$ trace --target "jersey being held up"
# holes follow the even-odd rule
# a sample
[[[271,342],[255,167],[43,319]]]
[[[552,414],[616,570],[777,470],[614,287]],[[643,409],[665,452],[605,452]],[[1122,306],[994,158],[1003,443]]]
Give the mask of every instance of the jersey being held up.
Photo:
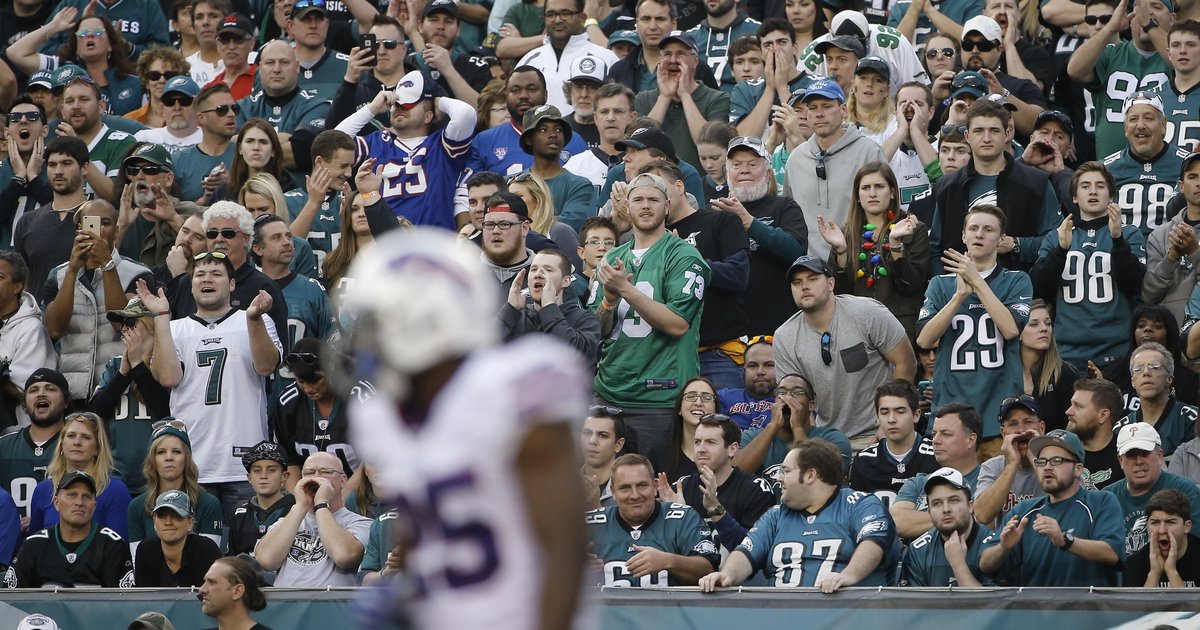
[[[684,585],[666,570],[636,578],[627,571],[626,562],[638,553],[632,546],[651,547],[672,554],[684,556],[703,556],[711,562],[715,570],[719,564],[720,554],[713,532],[708,523],[686,504],[666,503],[657,500],[654,511],[647,522],[636,528],[629,525],[621,518],[616,505],[587,512],[585,517],[594,554],[603,562],[603,585],[607,587],[655,587]]]
[[[28,536],[4,577],[7,588],[42,588],[56,586],[67,588],[85,587],[130,588],[134,586],[131,557],[128,544],[114,531],[92,523],[88,534],[82,542],[68,543],[62,540],[57,525]]]
[[[1162,150],[1147,162],[1133,155],[1128,147],[1104,157],[1103,162],[1115,180],[1117,189],[1116,200],[1122,210],[1124,224],[1139,227],[1146,238],[1157,227],[1168,221],[1167,206],[1173,195],[1178,181],[1183,158],[1189,155],[1188,151],[1164,143]]]
[[[876,496],[839,487],[824,506],[814,513],[789,508],[781,504],[773,507],[758,521],[735,551],[745,554],[752,567],[762,570],[765,577],[776,587],[814,587],[817,581],[831,573],[844,571],[858,546],[862,544],[877,544],[884,552],[884,557],[871,573],[858,582],[857,586],[882,586],[887,584],[887,573],[897,560],[894,556],[896,537],[895,526],[887,511]]]
[[[932,442],[928,438],[918,437],[910,450],[899,459],[894,456],[884,440],[871,444],[857,454],[852,461],[849,477],[849,486],[858,491],[872,493],[884,503],[885,508],[889,508],[906,481],[917,474],[934,472],[941,467],[934,458]]]
[[[363,460],[375,466],[406,524],[414,530],[418,544],[409,550],[406,571],[421,587],[408,609],[417,627],[455,627],[526,628],[534,626],[541,605],[533,594],[541,592],[541,554],[518,476],[517,455],[528,433],[540,427],[568,423],[584,417],[589,398],[587,374],[578,353],[550,337],[532,336],[470,354],[440,391],[424,418],[402,418],[392,398],[378,396],[351,410],[352,437]],[[480,422],[480,400],[487,400],[486,422]]]
[[[472,137],[459,141],[453,141],[446,137],[443,129],[439,129],[424,137],[403,139],[398,138],[388,131],[377,131],[365,137],[356,137],[355,161],[359,162],[367,157],[375,157],[384,179],[380,193],[397,215],[408,219],[415,225],[431,225],[448,229],[455,229],[455,197],[456,187],[466,165],[472,144]]]

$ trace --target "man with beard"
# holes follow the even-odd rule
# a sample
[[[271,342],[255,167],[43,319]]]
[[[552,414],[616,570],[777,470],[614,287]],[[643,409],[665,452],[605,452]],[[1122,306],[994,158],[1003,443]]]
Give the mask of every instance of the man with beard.
[[[730,110],[730,95],[710,87],[694,79],[695,67],[701,63],[697,55],[698,48],[691,34],[680,31],[673,31],[660,41],[659,48],[662,59],[656,75],[657,86],[639,93],[635,99],[635,109],[641,115],[647,116],[659,122],[664,132],[673,139],[679,159],[694,165],[700,163],[695,141],[704,125],[710,120],[723,120]]]
[[[567,118],[574,132],[582,137],[590,150],[593,155],[603,140],[598,130],[599,122],[596,115],[598,107],[598,91],[602,88],[607,73],[608,65],[599,58],[588,55],[577,58],[571,63],[569,79],[564,86],[567,104],[575,110]],[[612,149],[611,145],[619,137],[609,142],[608,149]],[[611,154],[602,152],[606,156]]]
[[[980,559],[980,568],[987,574],[1001,574],[1009,577],[1013,586],[1071,586],[1114,587],[1119,585],[1119,570],[1124,557],[1122,511],[1117,499],[1107,492],[1084,489],[1081,484],[1084,450],[1077,436],[1062,429],[1031,439],[1029,450],[1045,496],[1019,502],[1006,516],[1003,527],[986,538],[984,544],[1000,542],[984,551]]]
[[[458,213],[455,203],[457,185],[464,171],[475,130],[477,114],[469,104],[447,97],[435,97],[430,84],[419,71],[411,71],[402,78],[395,90],[381,90],[367,107],[362,108],[337,125],[337,130],[355,137],[354,164],[372,158],[384,179],[380,190],[361,190],[366,206],[382,198],[387,201],[396,216],[403,216],[416,225],[429,225],[454,230],[461,229],[471,218],[466,206]],[[373,118],[390,110],[391,128],[379,130],[365,137],[355,136]],[[449,119],[444,126],[434,129],[439,112]],[[351,177],[348,164],[345,179]]]
[[[525,54],[518,62],[518,66],[529,65],[541,71],[548,85],[554,86],[547,98],[547,103],[568,114],[574,110],[565,97],[565,92],[556,88],[572,78],[569,74],[575,61],[587,57],[592,57],[601,61],[604,68],[612,67],[619,60],[613,52],[590,41],[583,24],[590,17],[584,12],[585,0],[545,0],[545,43]]]
[[[76,234],[75,212],[87,199],[84,189],[84,172],[90,168],[87,145],[80,138],[60,137],[50,142],[44,152],[47,175],[52,193],[52,201],[20,217],[13,230],[13,247],[29,265],[27,287],[35,294],[43,286],[50,270],[69,258]]]
[[[18,221],[25,214],[50,201],[53,195],[44,172],[43,148],[47,134],[47,114],[45,109],[27,95],[22,95],[13,102],[7,117],[7,154],[0,164],[0,207],[11,209],[11,220],[0,225],[0,249],[11,249],[13,242],[13,231]]]
[[[590,365],[594,365],[598,358],[600,335],[599,321],[595,314],[583,308],[577,299],[564,299],[564,293],[573,279],[570,262],[560,250],[546,249],[534,255],[528,268],[520,271],[509,288],[507,301],[498,312],[504,341],[510,341],[525,334],[540,333],[557,337],[578,351]],[[528,291],[522,291],[522,283],[528,275]]]
[[[1191,480],[1164,470],[1162,444],[1159,433],[1150,424],[1140,422],[1121,427],[1117,437],[1117,450],[1121,467],[1125,475],[1125,480],[1108,486],[1103,490],[1116,496],[1123,516],[1124,526],[1124,556],[1131,556],[1149,544],[1146,504],[1155,493],[1168,488],[1179,490],[1187,496],[1191,504],[1192,535],[1200,535],[1200,488]]]
[[[140,131],[135,134],[135,138],[142,142],[149,142],[165,146],[170,151],[177,153],[186,147],[200,143],[204,136],[197,123],[196,115],[192,106],[199,90],[198,85],[189,77],[185,75],[175,77],[169,80],[162,91],[162,101],[166,126],[159,128]]]
[[[1131,353],[1129,367],[1132,385],[1138,402],[1134,410],[1114,425],[1114,431],[1119,432],[1122,427],[1140,422],[1152,424],[1161,440],[1161,446],[1164,457],[1170,457],[1179,445],[1195,437],[1194,429],[1200,410],[1177,399],[1173,388],[1175,369],[1174,355],[1161,344],[1149,342],[1139,346]]]
[[[1168,127],[1165,105],[1160,93],[1140,91],[1125,99],[1122,114],[1126,146],[1101,159],[1116,181],[1116,190],[1112,197],[1122,205],[1123,224],[1140,227],[1146,237],[1156,228],[1170,221],[1167,206],[1181,177],[1183,159],[1189,156],[1190,151],[1168,144],[1165,139]]]
[[[34,488],[46,478],[47,468],[57,448],[60,431],[63,427],[66,408],[70,398],[67,380],[62,374],[51,368],[40,368],[28,377],[24,385],[24,395],[23,410],[28,416],[30,424],[15,432],[0,436],[0,487],[11,493],[13,500],[21,511],[22,529],[27,529],[29,522],[29,509]]]
[[[298,69],[298,83],[301,90],[315,95],[317,101],[327,101],[333,98],[347,69],[349,59],[348,55],[333,50],[325,45],[330,32],[330,22],[324,2],[296,2],[300,5],[294,8],[289,20],[288,29],[293,40]],[[289,130],[297,127],[282,127]]]
[[[166,286],[175,278],[188,272],[195,255],[207,250],[208,241],[203,227],[202,214],[196,213],[185,216],[173,243],[167,255],[165,263],[152,267],[151,271],[157,285]]]
[[[87,145],[90,162],[86,164],[85,176],[88,184],[99,198],[112,198],[114,191],[113,179],[117,174],[121,161],[136,141],[132,135],[108,127],[101,119],[103,99],[99,86],[84,76],[72,79],[63,90],[61,109],[63,118],[56,130],[59,136],[75,136]]]
[[[737,83],[733,76],[731,58],[728,54],[730,44],[742,36],[757,35],[760,24],[757,20],[748,17],[746,13],[738,8],[735,0],[707,0],[705,4],[706,18],[698,25],[688,31],[698,45],[700,61],[710,67],[722,91],[731,92]]]
[[[972,18],[965,23],[962,32],[962,61],[964,70],[980,72],[987,81],[989,94],[997,94],[1003,96],[1010,106],[1016,107],[1013,117],[1018,137],[1025,138],[1032,132],[1037,115],[1048,106],[1037,85],[1031,81],[1013,76],[1000,70],[1000,58],[1004,51],[1002,42],[1004,37],[1000,27],[993,18],[981,15]],[[943,75],[935,87],[934,92],[935,97],[944,97],[945,86],[949,85],[949,79]]]
[[[351,136],[336,129],[323,131],[314,138],[310,150],[313,160],[312,174],[305,177],[305,187],[287,192],[284,196],[291,222],[289,228],[296,237],[307,240],[317,258],[317,268],[321,268],[324,257],[336,248],[341,234],[341,213],[342,193],[353,176],[355,142]]]
[[[528,207],[520,197],[510,192],[499,192],[488,198],[482,226],[480,261],[492,273],[506,295],[518,277],[529,265],[535,252],[527,246],[527,238],[531,229]]]
[[[461,32],[460,7],[452,0],[431,0],[422,8],[418,27],[405,29],[412,41],[412,52],[406,60],[421,71],[424,76],[435,79],[441,95],[450,95],[473,106],[477,103],[478,94],[492,79],[489,63],[473,52],[467,53],[459,41]]]
[[[1147,524],[1151,539],[1148,545],[1128,558],[1123,571],[1124,587],[1169,588],[1195,588],[1200,580],[1200,539],[1190,533],[1193,523],[1191,512],[1191,502],[1187,496],[1178,490],[1166,489],[1154,494],[1146,506]]]
[[[472,143],[467,166],[472,172],[487,170],[503,175],[512,175],[528,169],[533,164],[533,158],[520,147],[520,135],[524,131],[523,124],[525,114],[534,108],[547,103],[547,83],[540,70],[531,66],[518,66],[509,74],[506,87],[506,102],[511,118],[510,122],[487,130],[479,134]],[[560,159],[564,163],[573,156],[586,152],[586,145],[582,138],[572,137],[561,152]]]
[[[745,472],[766,479],[778,481],[779,468],[794,444],[812,439],[821,439],[836,446],[842,455],[843,470],[848,469],[851,459],[850,442],[842,432],[828,426],[816,427],[813,413],[815,398],[812,388],[805,378],[797,374],[787,374],[781,378],[775,391],[776,397],[771,409],[769,421],[759,428],[749,429],[742,434],[741,443],[736,465]]]
[[[192,202],[182,201],[169,195],[175,188],[175,163],[167,149],[160,145],[145,143],[137,147],[124,161],[124,174],[127,181],[122,192],[115,240],[123,256],[139,260],[148,266],[159,265],[165,262],[170,249],[174,243],[187,215],[203,212],[201,208]]]
[[[994,525],[1000,515],[1006,512],[1019,502],[1031,498],[1044,496],[1028,453],[1029,441],[1045,432],[1045,423],[1040,417],[1041,413],[1034,399],[1026,394],[1005,399],[1001,404],[999,418],[1003,441],[1000,454],[983,462],[977,484],[974,511],[976,520],[985,524]]]
[[[200,90],[192,103],[203,138],[199,143],[180,151],[173,161],[178,164],[176,176],[180,184],[180,198],[206,205],[210,203],[210,197],[217,188],[228,184],[228,170],[231,166],[237,148],[236,143],[231,141],[237,134],[239,126],[237,119],[241,106],[233,100],[229,87],[223,84],[212,84]]]
[[[775,396],[776,373],[773,355],[773,337],[769,335],[758,335],[750,339],[743,353],[743,373],[744,387],[723,389],[718,390],[718,399],[725,403],[726,409],[722,412],[731,417],[743,430],[763,427],[770,419]]]
[[[555,217],[576,231],[581,229],[585,220],[595,215],[594,191],[590,181],[565,169],[561,158],[562,150],[574,137],[571,126],[554,105],[542,105],[527,111],[523,120],[524,131],[520,135],[520,147],[534,158],[530,171],[544,179],[550,193]]]
[[[1067,429],[1078,436],[1085,448],[1083,486],[1088,489],[1100,489],[1124,479],[1124,473],[1119,464],[1115,435],[1114,424],[1124,410],[1123,396],[1119,388],[1112,382],[1100,379],[1080,379],[1075,382],[1075,389],[1066,413],[1068,420]]]
[[[995,582],[979,569],[980,554],[999,541],[992,539],[985,545],[993,531],[985,525],[977,524],[973,514],[972,490],[958,470],[944,466],[927,477],[924,486],[929,505],[929,511],[934,524],[933,528],[907,546],[902,564],[903,570],[901,585],[916,587],[978,587]]]
[[[237,129],[250,119],[259,117],[266,120],[281,134],[280,141],[286,146],[291,133],[312,123],[317,128],[323,127],[330,101],[324,100],[314,91],[303,89],[299,86],[300,67],[296,51],[287,41],[273,40],[262,47],[259,56],[259,81],[262,87],[236,102],[241,107],[237,114]],[[336,75],[343,76],[345,71],[344,65]],[[332,98],[334,90],[330,89],[327,98]]]
[[[380,14],[375,17],[370,26],[369,33],[374,35],[378,44],[374,50],[363,47],[356,47],[351,50],[350,59],[345,75],[331,104],[326,121],[327,126],[337,126],[360,107],[371,102],[378,93],[399,84],[406,73],[414,68],[407,67],[404,33],[398,21],[394,18]],[[390,126],[390,112],[385,111],[375,117],[379,128]],[[376,130],[365,126],[365,135]],[[373,59],[374,65],[368,65]]]
[[[804,212],[793,198],[769,194],[772,176],[766,146],[757,137],[743,136],[732,139],[727,150],[726,179],[730,187],[731,197],[712,200],[712,209],[734,214],[749,238],[750,274],[747,290],[742,295],[745,311],[749,317],[748,333],[757,335],[771,334],[795,312],[795,303],[789,289],[779,281],[793,262],[808,251],[808,231]]]
[[[248,96],[253,89],[256,76],[257,64],[250,64],[250,54],[255,45],[254,28],[249,19],[239,14],[232,14],[225,18],[217,32],[216,42],[225,68],[213,78],[212,83],[222,83],[228,86],[235,100]]]
[[[916,432],[916,426],[921,417],[919,404],[920,393],[910,381],[896,379],[882,383],[875,391],[875,406],[878,428],[875,435],[882,435],[882,439],[871,444],[855,455],[848,478],[848,484],[856,490],[876,494],[887,508],[894,502],[898,493],[908,479],[922,473],[932,473],[940,467],[935,457],[932,441]]]

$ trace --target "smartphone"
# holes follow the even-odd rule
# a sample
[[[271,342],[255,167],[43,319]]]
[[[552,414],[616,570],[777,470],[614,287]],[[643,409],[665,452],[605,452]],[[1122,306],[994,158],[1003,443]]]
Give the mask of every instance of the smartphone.
[[[367,33],[362,36],[362,47],[367,48],[371,50],[371,56],[367,64],[370,67],[375,67],[377,63],[377,56],[376,58],[378,44],[376,35],[372,33]]]
[[[82,229],[93,233],[99,236],[101,228],[101,217],[92,215],[94,216],[88,216],[82,217],[81,225]]]

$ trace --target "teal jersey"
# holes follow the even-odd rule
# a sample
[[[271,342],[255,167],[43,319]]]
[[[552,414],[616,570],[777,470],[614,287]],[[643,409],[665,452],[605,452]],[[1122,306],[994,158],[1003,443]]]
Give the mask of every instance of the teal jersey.
[[[984,417],[984,439],[1000,435],[997,413],[1003,398],[1023,392],[1023,368],[1020,356],[1020,339],[1005,340],[977,295],[972,293],[961,306],[941,338],[936,357],[934,380],[937,384],[934,393],[933,408],[937,409],[948,402],[971,401]],[[997,266],[986,279],[987,284],[1012,315],[1019,330],[1028,319],[1033,292],[1030,277],[1023,272],[1010,270]],[[932,279],[926,291],[926,297],[918,317],[918,330],[950,301],[956,289],[954,274],[943,274]]]
[[[765,79],[759,79],[739,82],[732,89],[730,97],[730,106],[729,123],[736,125],[754,109],[763,95],[766,89]],[[807,72],[802,72],[789,83],[789,89],[793,92],[801,88],[806,88],[817,78]],[[778,104],[778,96],[775,103]]]
[[[1124,41],[1116,44],[1109,44],[1101,54],[1094,67],[1095,78],[1092,84],[1085,86],[1091,93],[1096,114],[1095,142],[1097,156],[1106,156],[1123,149],[1127,144],[1124,134],[1124,118],[1122,110],[1125,99],[1139,91],[1151,90],[1168,81],[1172,72],[1166,61],[1154,52],[1146,53],[1137,49],[1131,41]]]
[[[317,265],[317,260],[311,245],[304,239],[293,236],[294,256],[292,261],[289,265],[289,269],[303,276],[315,279],[319,279],[320,275],[320,271]]]
[[[298,84],[305,91],[317,93],[319,100],[332,101],[344,79],[349,61],[349,55],[327,48],[324,56],[310,68],[301,67],[298,78]]]
[[[654,511],[648,521],[636,529],[625,522],[618,513],[618,505],[586,512],[585,520],[592,546],[592,551],[603,563],[603,585],[607,587],[653,587],[686,585],[666,570],[635,578],[627,571],[626,562],[638,552],[633,549],[634,545],[650,547],[676,555],[705,557],[716,571],[720,558],[715,532],[689,505],[657,501]]]
[[[1170,145],[1188,152],[1200,149],[1200,85],[1194,86],[1188,91],[1180,93],[1175,86],[1173,80],[1162,82],[1155,90],[1162,99],[1168,121],[1167,133],[1164,139]]]
[[[777,433],[772,439],[762,463],[755,475],[772,482],[778,490],[777,478],[780,466],[791,448],[792,442],[783,440]],[[843,467],[844,472],[849,470],[852,454],[852,450],[849,439],[840,431],[831,427],[814,427],[808,431],[808,439],[820,439],[830,442],[842,453]],[[745,430],[742,434],[740,441],[740,447],[744,449],[749,443],[763,431],[762,427]]]
[[[1028,519],[1023,535],[1013,548],[1005,555],[999,577],[1007,580],[1010,586],[1115,587],[1120,585],[1119,577],[1120,565],[1124,558],[1124,531],[1120,506],[1115,496],[1108,492],[1080,489],[1071,497],[1052,504],[1047,496],[1027,499],[1019,503],[1001,519],[1004,524],[1013,519]],[[1084,559],[1068,550],[1062,550],[1053,543],[1049,537],[1034,530],[1033,523],[1039,514],[1055,519],[1062,531],[1072,533],[1075,538],[1103,542],[1109,545],[1120,559],[1116,566],[1106,566]],[[999,542],[1002,527],[990,534],[988,543]]]
[[[1113,176],[1117,187],[1116,201],[1122,209],[1123,223],[1139,227],[1147,238],[1156,227],[1168,221],[1167,209],[1168,203],[1175,193],[1183,158],[1190,153],[1186,150],[1164,144],[1163,150],[1150,161],[1143,161],[1133,155],[1127,147],[1105,157],[1103,163]]]
[[[308,337],[320,339],[336,347],[340,334],[329,299],[324,289],[317,280],[294,273],[290,278],[277,281],[287,304],[288,314],[288,347],[292,347],[297,340]]]
[[[155,421],[145,403],[138,399],[136,388],[130,385],[121,396],[118,404],[111,418],[106,418],[106,425],[117,471],[128,487],[135,492],[145,485],[142,468],[151,441],[152,427]],[[97,389],[104,389],[118,375],[122,357],[116,356],[109,360],[101,377]]]
[[[359,566],[359,572],[379,572],[385,566],[389,552],[396,546],[393,535],[396,522],[399,517],[399,510],[392,509],[375,518],[369,530],[368,539],[363,558]]]
[[[317,91],[309,89],[301,89],[285,100],[272,98],[262,90],[254,90],[247,96],[237,101],[241,108],[237,116],[237,123],[240,129],[249,119],[258,118],[266,120],[279,132],[291,133],[300,128],[310,126],[322,129],[329,109],[329,100],[323,99]]]
[[[972,17],[983,14],[985,4],[980,0],[943,0],[935,5],[938,11],[958,24],[963,24]],[[924,43],[938,30],[929,18],[922,13],[918,18],[913,34],[913,42],[919,51],[924,51]],[[888,27],[897,28],[912,4],[911,0],[898,0],[890,6],[887,22]]]
[[[340,196],[335,192],[327,194],[312,221],[306,238],[316,259],[317,278],[323,277],[323,265],[325,257],[337,247],[340,242],[341,235],[340,212]],[[300,187],[287,192],[283,195],[288,208],[289,220],[294,222],[308,200],[308,192]]]
[[[1159,434],[1164,457],[1170,457],[1179,446],[1195,437],[1195,424],[1200,411],[1197,407],[1182,402],[1171,396],[1162,417],[1155,423],[1151,423]],[[1127,425],[1139,422],[1150,422],[1144,418],[1139,398],[1137,402],[1137,408],[1115,424],[1113,428],[1114,432]]]
[[[921,473],[905,481],[893,502],[910,502],[914,504],[916,510],[928,512],[928,505],[927,496],[924,491],[924,486],[929,474]],[[976,490],[979,475],[981,471],[981,466],[977,465],[973,470],[963,476],[965,484],[970,488],[973,496]]]
[[[1163,489],[1174,489],[1184,493],[1190,501],[1192,526],[1190,532],[1194,536],[1200,535],[1200,487],[1191,479],[1162,470],[1159,479],[1151,488],[1139,495],[1130,494],[1128,483],[1123,481],[1106,486],[1103,491],[1111,493],[1115,496],[1121,508],[1124,528],[1125,557],[1131,557],[1148,545],[1149,539],[1146,506],[1153,495]]]
[[[714,29],[706,19],[688,31],[693,37],[699,49],[700,60],[709,66],[717,80],[719,89],[725,92],[731,92],[736,84],[731,71],[732,60],[728,59],[728,48],[734,40],[747,35],[757,35],[761,22],[748,17],[740,12],[731,25],[724,29]]]
[[[670,233],[666,233],[650,248],[635,256],[633,239],[606,254],[610,264],[619,259],[633,276],[631,283],[643,294],[666,306],[689,324],[688,330],[678,338],[657,330],[647,322],[623,299],[618,302],[614,316],[616,324],[601,345],[601,356],[594,384],[596,395],[617,406],[667,409],[673,407],[677,392],[685,381],[699,373],[698,342],[700,321],[705,293],[710,277],[710,268],[696,248]],[[588,305],[593,311],[599,307],[604,292],[596,291]]]
[[[734,551],[745,555],[754,569],[762,571],[766,579],[775,587],[814,587],[819,580],[831,573],[845,570],[858,546],[864,544],[878,544],[886,556],[857,586],[888,586],[887,572],[896,562],[897,537],[894,523],[880,500],[872,494],[854,491],[845,487],[836,489],[831,500],[814,513],[789,508],[781,504],[772,507],[762,516]]]
[[[577,232],[581,229],[584,222],[589,218],[596,215],[595,190],[590,180],[578,175],[565,171],[555,177],[545,180],[551,194],[557,220],[569,226]]]
[[[34,490],[38,484],[46,478],[46,471],[58,443],[58,434],[43,444],[39,445],[34,443],[29,434],[29,426],[15,432],[0,436],[0,489],[7,490],[24,518],[30,516],[30,506]]]
[[[103,125],[100,131],[88,146],[90,162],[109,178],[116,178],[119,173],[122,161],[137,142],[132,134],[116,130]]]
[[[197,201],[204,193],[202,182],[219,164],[223,164],[227,170],[231,169],[236,149],[236,142],[230,141],[225,152],[221,155],[211,156],[203,152],[197,144],[182,150],[173,160],[175,168],[175,177],[180,186],[180,199],[186,201]]]
[[[220,545],[224,523],[224,519],[219,501],[212,495],[202,490],[194,510],[195,523],[191,531],[209,538]],[[158,536],[153,526],[152,515],[145,510],[146,493],[141,493],[133,498],[128,507],[129,542],[158,541]]]
[[[1052,288],[1055,298],[1055,336],[1062,359],[1081,369],[1086,369],[1087,361],[1099,357],[1122,355],[1126,348],[1134,301],[1140,300],[1141,278],[1139,273],[1136,285],[1122,287],[1119,278],[1129,264],[1128,255],[1114,257],[1114,244],[1105,219],[1096,219],[1083,226],[1078,221],[1072,232],[1072,245],[1065,253],[1065,262],[1054,286],[1038,287],[1048,296]],[[1122,238],[1139,265],[1145,266],[1145,237],[1138,227],[1127,225],[1122,228]],[[1039,253],[1039,261],[1047,261],[1053,251],[1057,261],[1064,253],[1059,250],[1058,235],[1056,230],[1045,235]]]
[[[939,531],[934,528],[911,542],[905,549],[902,562],[902,577],[901,586],[920,587],[933,587],[960,586],[945,554],[944,541]],[[967,540],[966,562],[973,576],[984,586],[994,585],[995,581],[992,577],[983,573],[978,564],[983,552],[999,542],[998,537],[991,537],[992,530],[986,526],[975,523]]]

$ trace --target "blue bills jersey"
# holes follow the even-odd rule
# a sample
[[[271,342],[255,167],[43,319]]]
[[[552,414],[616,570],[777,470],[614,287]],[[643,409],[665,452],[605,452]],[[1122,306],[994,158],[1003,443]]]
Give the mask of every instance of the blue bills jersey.
[[[510,122],[487,130],[477,135],[471,145],[468,166],[472,172],[491,171],[504,176],[513,175],[533,167],[533,157],[521,148],[519,140],[520,133]],[[574,134],[561,152],[560,161],[565,164],[572,156],[587,152],[587,145],[580,134]]]
[[[458,142],[447,139],[441,128],[414,144],[415,139],[406,140],[398,138],[389,131],[378,131],[367,136],[356,138],[356,163],[370,156],[375,158],[384,178],[380,194],[389,204],[397,216],[403,216],[416,225],[429,225],[453,230],[456,226],[454,205],[456,188],[465,166],[472,143],[471,138]]]

